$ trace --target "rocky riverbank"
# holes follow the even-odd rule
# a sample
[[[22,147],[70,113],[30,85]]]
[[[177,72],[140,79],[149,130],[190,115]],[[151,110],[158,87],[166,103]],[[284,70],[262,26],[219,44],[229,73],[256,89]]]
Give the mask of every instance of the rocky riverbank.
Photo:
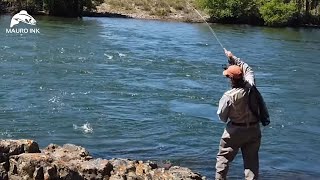
[[[92,16],[119,17],[123,17],[140,19],[157,20],[173,21],[186,22],[203,22],[203,19],[197,13],[194,8],[195,6],[191,0],[190,2],[191,4],[186,3],[186,1],[174,1],[169,4],[170,1],[164,1],[161,3],[153,2],[149,2],[139,3],[135,1],[123,3],[117,0],[111,0],[103,3],[96,7],[96,11],[88,13],[84,13],[84,16]],[[208,15],[201,11],[200,12],[204,18],[208,19],[209,17]],[[117,3],[113,2],[117,1]]]
[[[193,179],[198,180],[203,180],[207,178],[191,171],[190,169],[182,167],[169,165],[161,167],[155,163],[149,161],[145,162],[141,161],[125,159],[113,159],[109,160],[103,159],[95,159],[91,157],[89,153],[85,148],[71,144],[66,144],[62,146],[51,144],[47,147],[40,150],[38,144],[32,140],[0,140],[0,180],[27,180],[31,179],[38,180],[54,180],[58,179],[65,180],[134,180],[189,180]]]

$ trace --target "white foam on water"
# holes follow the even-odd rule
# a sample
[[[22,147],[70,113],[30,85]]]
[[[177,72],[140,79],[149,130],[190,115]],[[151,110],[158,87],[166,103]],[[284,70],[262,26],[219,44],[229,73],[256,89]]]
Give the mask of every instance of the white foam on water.
[[[86,95],[91,93],[91,91],[86,91],[88,92],[80,92],[80,94]]]
[[[61,47],[60,52],[62,55],[65,51],[65,49],[63,48],[62,49]]]
[[[5,137],[9,138],[13,137],[11,133],[6,130],[5,132],[1,132],[0,134],[1,136],[5,136]]]
[[[90,124],[91,123],[86,122],[88,123],[83,124],[82,126],[78,126],[74,124],[73,125],[73,129],[82,131],[82,132],[86,134],[91,133],[93,133],[93,129]]]
[[[111,55],[107,55],[109,54],[104,53],[104,57],[105,55],[109,60],[113,59],[113,56]]]
[[[58,103],[60,100],[60,98],[56,96],[54,96],[50,99],[48,100],[53,103]]]
[[[127,55],[119,52],[118,52],[119,57],[125,57]]]

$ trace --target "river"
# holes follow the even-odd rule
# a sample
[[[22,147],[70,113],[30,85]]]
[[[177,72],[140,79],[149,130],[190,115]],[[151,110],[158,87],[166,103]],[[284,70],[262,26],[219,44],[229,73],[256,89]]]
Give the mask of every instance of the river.
[[[10,24],[11,16],[0,16],[0,85],[0,138],[9,139],[29,138],[36,140],[43,149],[50,143],[62,144],[71,143],[83,146],[95,157],[108,158],[126,158],[167,162],[189,168],[213,180],[216,153],[224,125],[218,119],[216,113],[218,102],[224,91],[229,90],[229,81],[222,76],[222,65],[227,62],[222,49],[205,24],[194,24],[145,20],[108,18],[94,18],[70,19],[35,16],[38,25],[34,26],[20,24],[15,27],[38,28],[40,33],[15,34],[6,32]],[[271,116],[271,125],[263,128],[260,155],[261,179],[320,179],[320,95],[319,91],[320,87],[320,30],[309,28],[278,28],[256,27],[244,25],[211,25],[224,46],[251,65],[255,72],[257,84],[265,99]],[[243,179],[242,160],[240,152],[233,163],[229,173],[231,179]]]

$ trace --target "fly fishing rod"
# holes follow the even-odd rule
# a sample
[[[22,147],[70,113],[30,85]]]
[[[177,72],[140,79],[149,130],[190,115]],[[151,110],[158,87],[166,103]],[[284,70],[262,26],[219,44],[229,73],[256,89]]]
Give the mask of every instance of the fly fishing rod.
[[[212,33],[219,44],[224,51],[226,50],[220,41],[215,32],[211,27],[204,17],[203,17],[199,11],[188,2],[188,0],[186,0],[186,2],[188,5],[189,6],[193,9],[195,10],[195,11],[202,19],[209,28],[211,32]]]

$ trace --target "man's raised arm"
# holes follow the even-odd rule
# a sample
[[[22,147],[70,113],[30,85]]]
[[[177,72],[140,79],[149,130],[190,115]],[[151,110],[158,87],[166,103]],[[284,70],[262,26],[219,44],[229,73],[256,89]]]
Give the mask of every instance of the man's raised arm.
[[[233,55],[232,52],[225,49],[224,50],[226,55],[229,59],[229,64],[232,65],[236,65],[240,66],[243,72],[243,74],[244,80],[250,84],[250,86],[254,86],[255,84],[254,72],[253,71],[251,67],[246,63],[242,61],[241,60],[241,59]]]

